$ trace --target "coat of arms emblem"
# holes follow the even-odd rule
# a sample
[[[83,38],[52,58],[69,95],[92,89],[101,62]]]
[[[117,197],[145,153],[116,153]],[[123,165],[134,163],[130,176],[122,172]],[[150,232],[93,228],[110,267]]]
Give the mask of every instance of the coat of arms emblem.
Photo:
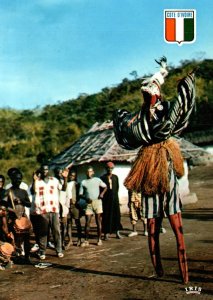
[[[189,9],[185,10],[181,9],[165,9],[164,12],[164,37],[166,42],[169,43],[178,43],[178,45],[182,45],[184,43],[191,43],[195,42],[196,38],[196,11],[193,9],[189,10]]]

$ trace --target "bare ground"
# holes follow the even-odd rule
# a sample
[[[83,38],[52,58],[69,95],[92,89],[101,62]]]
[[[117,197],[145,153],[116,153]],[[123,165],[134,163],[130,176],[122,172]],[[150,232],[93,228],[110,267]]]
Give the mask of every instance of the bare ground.
[[[131,229],[128,215],[122,215],[122,222],[124,229],[122,233],[125,238],[118,240],[113,235],[109,241],[104,241],[102,246],[96,246],[96,240],[92,238],[90,247],[84,248],[73,246],[65,252],[65,257],[61,259],[56,258],[54,250],[48,250],[46,261],[53,264],[49,268],[39,269],[34,266],[22,265],[14,265],[12,269],[0,271],[0,299],[27,300],[66,299],[163,299],[213,299],[213,282],[212,269],[213,257],[212,246],[213,242],[212,233],[212,222],[213,210],[212,206],[213,192],[213,166],[199,166],[190,171],[190,191],[196,193],[198,198],[197,203],[184,206],[183,217],[184,229],[189,268],[190,282],[184,286],[180,280],[176,252],[176,244],[174,236],[166,218],[163,224],[168,233],[161,235],[161,250],[162,260],[166,276],[160,279],[153,277],[153,269],[148,252],[147,237],[142,236],[141,229],[138,225],[139,235],[128,239],[127,235]],[[200,294],[186,294],[185,288],[191,288],[202,289]],[[40,263],[36,258],[32,258],[34,263]],[[92,234],[95,235],[95,227],[92,227]]]

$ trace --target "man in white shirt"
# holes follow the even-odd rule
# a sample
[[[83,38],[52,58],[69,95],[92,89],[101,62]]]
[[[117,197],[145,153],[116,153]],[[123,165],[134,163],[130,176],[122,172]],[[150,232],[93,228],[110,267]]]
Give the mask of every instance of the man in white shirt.
[[[39,246],[40,250],[39,253],[40,259],[45,259],[45,255],[47,244],[48,231],[50,226],[53,236],[55,244],[55,249],[59,258],[63,257],[62,248],[61,236],[60,232],[59,211],[59,191],[64,189],[64,185],[62,186],[57,178],[49,176],[49,169],[47,164],[43,164],[40,170],[41,174],[39,178],[35,175],[34,180],[32,187],[32,192],[34,193],[33,210],[31,214],[37,215],[39,220],[41,229],[39,239]],[[63,171],[64,178],[67,178],[68,172]]]

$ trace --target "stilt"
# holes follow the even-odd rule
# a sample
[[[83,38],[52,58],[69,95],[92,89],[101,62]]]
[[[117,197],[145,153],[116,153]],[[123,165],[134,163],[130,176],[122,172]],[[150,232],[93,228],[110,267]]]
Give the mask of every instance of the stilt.
[[[149,249],[152,262],[153,265],[155,269],[156,273],[159,277],[162,277],[164,273],[163,270],[162,263],[161,265],[160,249],[159,238],[161,225],[162,223],[162,218],[152,218],[147,220],[148,230],[148,237]]]
[[[168,216],[170,223],[176,238],[177,245],[177,249],[179,266],[180,271],[183,283],[186,284],[187,284],[189,280],[188,273],[188,267],[186,255],[186,251],[185,246],[183,233],[182,220],[181,213],[179,213],[172,215]]]

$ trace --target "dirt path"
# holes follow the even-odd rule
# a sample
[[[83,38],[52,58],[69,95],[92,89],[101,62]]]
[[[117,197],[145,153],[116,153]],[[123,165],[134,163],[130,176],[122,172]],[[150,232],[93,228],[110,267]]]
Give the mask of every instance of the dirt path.
[[[213,166],[197,167],[190,171],[190,190],[198,195],[199,202],[184,207],[183,216],[184,229],[188,258],[190,278],[190,283],[185,286],[181,284],[176,256],[176,245],[174,235],[166,218],[163,223],[168,233],[161,235],[161,252],[165,275],[162,279],[153,278],[153,269],[148,252],[147,237],[142,236],[142,232],[139,229],[139,236],[128,238],[127,236],[131,228],[127,214],[121,217],[124,228],[122,240],[117,240],[113,235],[110,241],[104,241],[103,246],[99,247],[95,245],[96,240],[91,240],[91,245],[87,248],[79,248],[74,246],[65,252],[65,257],[61,259],[56,258],[53,250],[48,250],[47,261],[53,265],[45,269],[40,269],[30,266],[16,265],[11,269],[0,272],[0,299],[26,300],[67,299],[163,299],[192,299],[197,296],[198,299],[213,299],[213,282],[212,269],[213,256],[212,245],[213,241],[212,234],[212,222],[213,210],[212,206],[213,192]],[[190,289],[190,287],[201,289],[201,295],[187,295],[185,288]],[[95,227],[92,231],[95,235]],[[33,262],[39,262],[35,258]]]

